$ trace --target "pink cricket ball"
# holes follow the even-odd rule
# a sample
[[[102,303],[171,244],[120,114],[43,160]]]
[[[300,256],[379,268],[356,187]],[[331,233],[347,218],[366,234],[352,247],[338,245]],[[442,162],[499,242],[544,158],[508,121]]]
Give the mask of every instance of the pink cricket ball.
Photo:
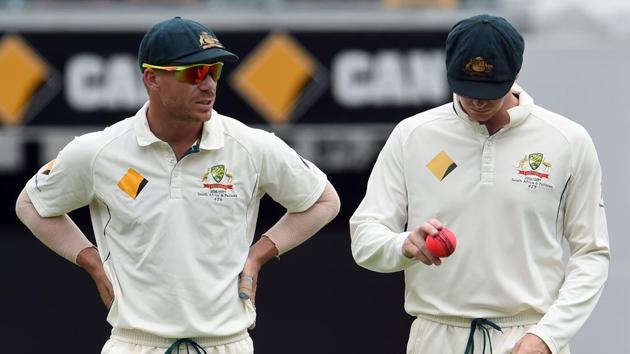
[[[454,233],[449,228],[444,227],[435,235],[428,235],[425,240],[426,247],[434,256],[439,257],[447,257],[451,255],[455,250],[456,246],[456,237]]]

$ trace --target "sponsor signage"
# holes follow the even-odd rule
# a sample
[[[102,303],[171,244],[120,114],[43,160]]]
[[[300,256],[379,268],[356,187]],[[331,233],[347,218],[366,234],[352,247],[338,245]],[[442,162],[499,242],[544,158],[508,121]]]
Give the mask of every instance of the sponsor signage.
[[[403,31],[399,32],[262,32],[238,32],[218,32],[225,46],[240,56],[241,60],[235,64],[227,64],[219,86],[216,110],[248,123],[280,125],[334,123],[391,123],[448,100],[450,93],[445,79],[443,45],[446,32]],[[48,33],[0,33],[0,124],[7,126],[96,126],[110,124],[134,113],[147,99],[136,57],[137,47],[143,33],[64,32]]]

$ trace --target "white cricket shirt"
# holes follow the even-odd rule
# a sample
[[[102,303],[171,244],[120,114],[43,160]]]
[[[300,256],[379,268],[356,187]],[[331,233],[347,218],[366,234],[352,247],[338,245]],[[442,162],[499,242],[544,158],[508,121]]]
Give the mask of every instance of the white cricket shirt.
[[[405,309],[410,315],[449,316],[469,318],[509,317],[527,313],[537,313],[542,319],[529,331],[544,339],[554,353],[566,345],[590,314],[598,299],[607,275],[609,245],[601,192],[601,172],[595,149],[587,132],[578,124],[535,105],[532,99],[516,85],[513,89],[519,96],[519,106],[509,109],[510,123],[490,137],[485,127],[471,120],[456,101],[405,119],[396,126],[375,163],[364,199],[350,220],[353,256],[361,266],[379,272],[406,271]],[[457,234],[457,250],[439,266],[428,266],[404,257],[401,249],[408,232],[430,218],[436,218]],[[561,239],[567,240],[572,252],[567,266],[563,265]]]
[[[303,159],[292,149],[273,134],[250,128],[231,118],[213,112],[211,119],[205,123],[200,141],[179,162],[168,144],[154,136],[146,122],[146,104],[134,117],[128,118],[101,131],[76,138],[60,152],[49,175],[38,173],[27,183],[27,191],[37,210],[44,217],[60,215],[89,204],[95,236],[104,265],[115,291],[115,300],[107,319],[115,328],[140,330],[154,335],[169,338],[230,336],[244,331],[254,320],[255,314],[250,302],[239,300],[237,282],[253,240],[260,199],[266,193],[290,212],[301,212],[312,206],[322,193],[326,184],[326,176],[313,164]]]

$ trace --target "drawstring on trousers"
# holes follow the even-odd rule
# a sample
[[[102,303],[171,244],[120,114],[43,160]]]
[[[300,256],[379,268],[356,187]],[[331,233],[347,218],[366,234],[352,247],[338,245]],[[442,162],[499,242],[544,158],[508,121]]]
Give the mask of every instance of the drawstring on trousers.
[[[189,347],[189,343],[197,354],[207,354],[204,348],[197,343],[191,339],[185,338],[176,340],[166,351],[165,354],[179,354],[180,352],[179,346],[185,344],[186,346],[186,354],[190,354]]]
[[[470,332],[468,340],[464,354],[474,354],[474,334],[478,326],[481,333],[482,331],[484,341],[483,342],[483,350],[482,354],[485,354],[486,344],[486,338],[488,339],[490,350],[490,354],[492,354],[492,346],[489,329],[483,325],[489,326],[501,332],[502,332],[501,327],[489,320],[482,318],[476,318],[471,321]]]

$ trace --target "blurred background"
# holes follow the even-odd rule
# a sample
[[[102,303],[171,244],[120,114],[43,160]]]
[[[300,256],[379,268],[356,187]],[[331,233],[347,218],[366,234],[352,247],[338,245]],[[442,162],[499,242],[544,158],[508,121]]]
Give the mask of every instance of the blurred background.
[[[596,310],[572,342],[572,354],[630,353],[630,241],[623,224],[629,210],[630,118],[628,105],[630,70],[630,3],[626,0],[591,1],[583,0],[195,0],[166,1],[132,0],[0,0],[0,185],[3,193],[0,208],[0,301],[3,305],[0,336],[11,353],[98,353],[109,335],[105,310],[87,274],[42,246],[14,216],[14,200],[26,181],[76,135],[100,129],[134,113],[147,98],[136,61],[137,46],[144,32],[153,24],[176,15],[194,19],[214,29],[225,46],[242,57],[238,64],[225,67],[215,109],[251,125],[275,132],[327,173],[342,198],[342,211],[338,218],[305,244],[268,265],[262,272],[257,300],[259,319],[253,335],[257,353],[350,353],[383,354],[403,353],[412,319],[403,312],[403,274],[376,274],[356,266],[351,257],[347,221],[363,196],[370,168],[396,121],[452,99],[445,79],[443,45],[448,29],[460,19],[483,12],[505,16],[523,33],[526,43],[525,62],[518,82],[544,107],[569,117],[586,127],[596,144],[604,174],[604,194],[613,253],[608,284]],[[284,212],[265,198],[261,207],[259,230],[263,231]],[[86,209],[71,214],[89,237],[93,237]]]

